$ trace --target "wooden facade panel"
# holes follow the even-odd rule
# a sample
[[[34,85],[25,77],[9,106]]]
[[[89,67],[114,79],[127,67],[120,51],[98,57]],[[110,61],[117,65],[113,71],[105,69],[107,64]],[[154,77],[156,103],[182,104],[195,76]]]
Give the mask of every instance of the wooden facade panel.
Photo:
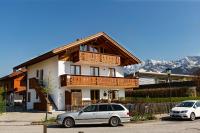
[[[90,63],[94,63],[94,64],[98,63],[107,64],[111,65],[118,66],[121,64],[120,57],[116,55],[111,55],[99,53],[87,52],[82,52],[82,51],[78,53],[74,53],[72,56],[72,60],[75,62],[82,61],[80,62]]]
[[[27,90],[26,89],[26,76],[20,76],[14,79],[14,88],[16,92],[19,92]]]
[[[93,76],[75,75],[63,75],[59,78],[61,78],[61,86],[94,86],[92,87],[99,86],[115,87],[128,88],[134,88],[139,87],[139,81],[136,77],[135,79],[131,78],[127,79],[129,78],[110,77]]]
[[[67,85],[88,85],[88,84],[92,85],[96,85],[96,78],[94,77],[85,76],[84,78],[81,76],[68,76],[67,81],[64,82],[67,82]]]
[[[110,78],[106,77],[97,77],[97,85],[102,85],[109,86],[113,86],[117,85],[117,79],[116,78],[112,78],[108,77]]]

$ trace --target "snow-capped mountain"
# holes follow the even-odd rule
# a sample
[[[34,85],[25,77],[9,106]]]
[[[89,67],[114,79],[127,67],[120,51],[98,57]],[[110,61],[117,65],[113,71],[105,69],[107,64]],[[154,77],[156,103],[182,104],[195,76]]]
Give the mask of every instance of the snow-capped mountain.
[[[137,71],[148,72],[159,72],[157,73],[166,72],[164,71],[168,68],[172,69],[172,73],[179,74],[192,74],[199,69],[200,69],[200,56],[187,56],[187,57],[177,60],[172,61],[168,61],[162,60],[163,61],[155,60],[147,60],[142,62],[141,64],[137,65],[132,65],[124,67],[126,75]]]

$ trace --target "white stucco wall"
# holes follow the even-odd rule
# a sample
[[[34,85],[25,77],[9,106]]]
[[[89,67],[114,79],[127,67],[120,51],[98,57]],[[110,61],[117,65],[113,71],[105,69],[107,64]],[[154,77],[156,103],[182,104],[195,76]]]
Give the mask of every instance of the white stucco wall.
[[[99,67],[99,72],[100,76],[109,76],[109,68],[115,68],[116,73],[116,77],[124,77],[124,75],[123,68],[119,66],[114,67],[106,66],[98,66],[85,64],[81,64],[81,75],[90,75],[90,68],[91,66],[98,67]],[[69,61],[65,62],[67,61],[59,61],[58,65],[59,67],[59,75],[66,74],[70,74],[70,65],[75,65],[77,64]]]
[[[91,65],[85,64],[81,64],[81,71],[81,75],[90,75],[90,68],[91,66],[95,67],[99,67],[99,72],[100,76],[109,76],[109,68],[115,68],[116,73],[116,77],[124,77],[124,75],[123,68],[119,66],[114,67],[106,66]],[[101,90],[100,91],[100,99],[108,99],[108,96],[103,96],[104,91],[109,92],[107,91],[112,89],[102,88],[75,88],[77,89],[81,89],[82,93],[82,100],[91,100],[90,95],[90,90],[95,89]],[[59,75],[68,74],[70,74],[70,65],[80,65],[72,62],[67,61],[59,61],[58,64],[58,71]],[[125,97],[125,89],[119,89],[119,92],[118,91],[119,97]],[[73,88],[68,89],[67,87],[62,87],[62,89],[66,89],[69,90]],[[114,90],[118,90],[118,89],[111,88]],[[63,102],[60,103],[64,103],[64,100]],[[62,95],[63,97],[65,96],[63,95]],[[63,93],[64,95],[64,92]]]
[[[27,79],[28,79],[35,77],[36,77],[36,71],[39,70],[43,69],[44,77],[44,81],[49,81],[49,86],[51,90],[50,94],[58,108],[58,110],[64,110],[65,108],[65,92],[66,90],[70,91],[71,87],[70,89],[66,87],[60,87],[60,81],[59,79],[60,75],[65,74],[70,74],[70,65],[75,65],[75,63],[67,61],[60,61],[58,60],[58,56],[54,56],[54,57],[48,59],[35,64],[28,67],[27,70]],[[34,89],[29,88],[29,80],[27,82],[27,92],[31,92],[31,102],[27,102],[27,108],[29,109],[33,109],[33,103],[35,102],[39,102],[39,99],[36,99],[36,93]],[[96,88],[75,88],[77,89],[81,89],[82,91],[82,100],[91,100],[90,97],[90,90]],[[99,67],[100,76],[109,76],[109,68],[111,68],[111,67],[107,66],[97,66],[95,67]],[[90,66],[95,66],[93,65],[82,64],[81,67],[81,74],[84,75],[90,75]],[[112,67],[113,68],[115,68],[116,73],[116,77],[124,77],[124,73],[122,67],[118,66],[116,67]],[[99,89],[100,91],[100,99],[106,99],[108,98],[103,96],[104,91],[108,92],[108,89],[104,88]],[[124,89],[119,89],[119,97],[125,97],[125,94]]]
[[[48,85],[50,89],[50,94],[51,96],[58,108],[60,108],[59,101],[59,91],[60,93],[59,86],[58,68],[58,57],[56,56],[53,57],[35,64],[30,66],[28,66],[27,71],[27,79],[33,78],[36,77],[36,71],[39,70],[43,69],[43,74],[44,80]],[[27,102],[27,109],[33,109],[33,103],[35,102],[39,102],[38,98],[37,100],[36,98],[36,94],[34,89],[29,88],[29,79],[27,82],[27,91],[30,92],[31,92],[31,102]]]
[[[156,82],[154,78],[139,78],[139,85],[151,84],[155,84]]]

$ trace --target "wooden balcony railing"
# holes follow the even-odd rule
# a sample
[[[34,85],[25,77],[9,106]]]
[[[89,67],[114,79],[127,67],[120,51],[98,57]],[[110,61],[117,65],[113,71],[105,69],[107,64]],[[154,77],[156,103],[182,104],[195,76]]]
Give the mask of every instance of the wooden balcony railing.
[[[130,78],[112,77],[107,77],[99,76],[101,77],[96,76],[92,76],[78,75],[61,75],[60,79],[61,85],[61,86],[76,87],[85,87],[83,86],[90,87],[105,87],[122,88],[135,88],[139,86],[139,80],[136,78],[132,79]]]
[[[121,64],[120,56],[115,55],[111,55],[99,53],[87,52],[80,51],[76,53],[73,56],[73,61],[76,62],[83,62],[91,64],[105,64],[117,66]]]

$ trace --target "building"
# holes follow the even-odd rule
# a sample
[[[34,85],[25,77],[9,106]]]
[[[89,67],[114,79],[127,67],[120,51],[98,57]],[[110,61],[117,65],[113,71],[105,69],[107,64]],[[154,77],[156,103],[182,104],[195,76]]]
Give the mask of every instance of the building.
[[[192,75],[176,74],[170,74],[170,78],[167,73],[163,73],[151,72],[137,72],[136,74],[138,78],[139,76],[139,84],[142,85],[154,84],[167,83],[169,79],[171,83],[172,82],[177,82],[190,81],[195,80],[193,79],[197,76]]]
[[[78,106],[92,103],[107,99],[108,100],[117,100],[125,98],[125,88],[136,88],[139,86],[137,78],[124,78],[123,66],[140,63],[140,60],[129,52],[106,34],[103,32],[101,32],[88,37],[82,39],[78,39],[74,42],[54,49],[35,58],[34,58],[15,67],[14,66],[14,70],[17,70],[21,68],[27,68],[27,109],[34,109],[45,110],[47,102],[51,106],[56,110],[64,110],[72,106]],[[51,88],[47,99],[45,96],[41,91],[42,87],[46,87]]]
[[[4,89],[6,93],[5,92],[6,96],[6,101],[8,105],[14,105],[14,103],[24,103],[25,105],[26,101],[26,80],[27,82],[26,73],[26,69],[20,69],[22,70],[15,71],[8,75],[1,78],[0,79],[0,88]]]
[[[199,92],[196,85],[195,80],[198,77],[194,75],[173,74],[164,73],[148,72],[137,72],[136,75],[139,79],[139,87],[137,90],[133,90],[131,93],[130,91],[126,93],[126,96],[129,97],[158,97],[195,97],[200,94],[199,93]],[[131,74],[126,77],[134,77]]]

